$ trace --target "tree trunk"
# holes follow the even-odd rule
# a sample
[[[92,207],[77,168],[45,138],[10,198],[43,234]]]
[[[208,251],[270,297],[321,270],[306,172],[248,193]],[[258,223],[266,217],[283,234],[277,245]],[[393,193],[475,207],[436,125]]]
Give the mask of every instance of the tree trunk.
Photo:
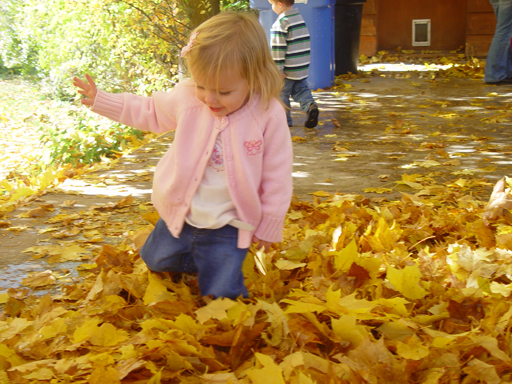
[[[220,0],[208,0],[207,5],[210,5],[205,7],[205,3],[204,0],[188,0],[187,4],[188,12],[188,16],[190,20],[190,25],[191,29],[193,29],[200,25],[203,22],[220,12]]]

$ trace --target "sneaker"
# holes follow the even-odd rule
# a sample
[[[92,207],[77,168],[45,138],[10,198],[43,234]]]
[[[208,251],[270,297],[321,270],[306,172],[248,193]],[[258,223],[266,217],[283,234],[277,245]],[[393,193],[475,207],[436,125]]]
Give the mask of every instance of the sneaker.
[[[318,122],[319,111],[317,105],[313,103],[310,107],[307,113],[307,118],[305,123],[305,127],[308,128],[313,128],[317,126]]]
[[[496,82],[484,82],[488,85],[511,85],[512,83],[512,78],[506,78]]]

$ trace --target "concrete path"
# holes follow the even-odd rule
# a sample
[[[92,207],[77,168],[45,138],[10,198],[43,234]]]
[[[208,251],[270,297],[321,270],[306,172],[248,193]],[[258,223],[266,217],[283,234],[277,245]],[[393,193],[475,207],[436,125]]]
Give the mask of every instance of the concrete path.
[[[418,174],[431,177],[440,185],[460,179],[485,179],[488,183],[479,183],[471,193],[479,195],[486,201],[495,182],[505,175],[511,174],[512,136],[510,132],[512,113],[512,86],[487,86],[482,81],[467,78],[430,80],[428,76],[404,73],[343,82],[337,89],[315,93],[321,111],[320,124],[315,130],[302,127],[305,116],[296,106],[292,114],[295,124],[291,129],[294,140],[294,193],[301,199],[312,199],[312,193],[319,191],[349,194],[364,194],[378,203],[379,199],[400,199],[402,192],[412,194],[418,191],[400,183],[404,174]],[[30,253],[23,253],[28,247],[45,244],[60,244],[61,248],[84,240],[82,235],[66,238],[67,244],[45,232],[60,215],[78,215],[83,222],[94,206],[110,211],[105,225],[125,220],[123,211],[111,208],[117,200],[130,195],[139,200],[144,207],[150,198],[152,174],[155,165],[172,141],[172,134],[167,134],[121,159],[110,167],[86,175],[78,180],[72,179],[43,195],[40,199],[22,207],[8,215],[12,227],[27,228],[18,232],[0,227],[0,269],[3,273],[0,279],[0,289],[17,286],[27,272],[64,269],[64,274],[80,263],[48,264],[46,259],[33,260]],[[114,229],[98,243],[89,246],[101,246],[103,242],[119,243],[126,234],[126,221],[119,231]],[[49,209],[43,217],[19,218],[20,214],[50,204],[54,207]],[[143,219],[133,223],[134,230],[145,224]],[[72,207],[69,200],[77,201]]]

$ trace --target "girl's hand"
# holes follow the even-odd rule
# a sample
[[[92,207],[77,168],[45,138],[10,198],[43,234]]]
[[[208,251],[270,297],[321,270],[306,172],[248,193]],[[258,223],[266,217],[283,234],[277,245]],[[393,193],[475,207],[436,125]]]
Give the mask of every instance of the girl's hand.
[[[257,249],[261,249],[263,247],[265,251],[268,251],[270,248],[272,244],[271,242],[264,241],[255,236],[253,236],[252,241],[255,245]]]
[[[93,106],[94,102],[97,92],[97,88],[95,83],[93,79],[87,74],[85,75],[87,82],[84,81],[76,77],[73,78],[73,85],[79,88],[78,93],[85,95],[87,98],[81,100],[81,103],[88,106]]]

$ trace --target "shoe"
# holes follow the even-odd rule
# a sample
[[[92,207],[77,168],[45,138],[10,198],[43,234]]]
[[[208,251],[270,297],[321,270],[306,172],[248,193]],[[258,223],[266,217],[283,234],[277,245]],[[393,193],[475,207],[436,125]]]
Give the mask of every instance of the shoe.
[[[484,82],[488,85],[512,85],[512,78],[506,78],[496,82]]]
[[[305,127],[308,128],[313,128],[317,126],[318,122],[319,111],[317,105],[313,103],[310,107],[307,113],[307,118],[305,123]]]

